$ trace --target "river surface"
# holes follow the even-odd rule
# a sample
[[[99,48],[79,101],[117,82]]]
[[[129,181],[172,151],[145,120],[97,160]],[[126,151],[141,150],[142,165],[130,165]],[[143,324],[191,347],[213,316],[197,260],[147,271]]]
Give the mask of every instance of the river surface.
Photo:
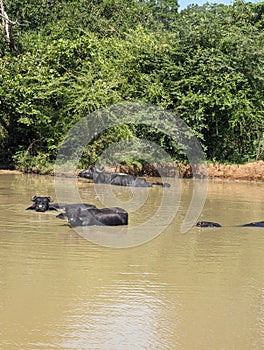
[[[62,220],[56,218],[57,212],[38,213],[24,210],[31,204],[30,199],[33,194],[52,195],[57,202],[54,178],[45,176],[0,174],[0,200],[1,206],[0,229],[0,350],[94,350],[171,350],[175,349],[184,350],[248,350],[264,348],[264,228],[243,228],[235,226],[247,222],[264,220],[264,183],[209,182],[206,200],[199,219],[219,222],[224,226],[219,229],[201,229],[194,226],[184,234],[180,228],[191,201],[194,184],[193,180],[170,180],[172,187],[166,191],[175,192],[175,215],[172,219],[160,216],[161,232],[143,244],[136,243],[126,248],[110,248],[109,238],[106,245],[90,241],[71,228]],[[133,211],[129,218],[129,227],[138,227],[146,219],[145,231],[154,232],[154,226],[160,226],[151,221],[163,195],[163,189],[151,188],[140,191],[146,196],[145,204]],[[137,194],[130,189],[99,186],[96,191],[92,183],[79,180],[77,186],[80,191],[82,200],[99,206],[100,193],[110,193],[122,199],[125,207]],[[93,227],[93,236],[108,232],[108,228]],[[61,179],[61,185],[67,193],[67,180]],[[173,211],[173,204],[168,200],[167,207],[169,213]]]

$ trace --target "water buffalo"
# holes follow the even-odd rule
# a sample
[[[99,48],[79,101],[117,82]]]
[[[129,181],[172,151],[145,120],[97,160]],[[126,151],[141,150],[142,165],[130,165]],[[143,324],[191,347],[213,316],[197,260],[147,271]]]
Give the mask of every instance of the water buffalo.
[[[196,226],[199,227],[223,227],[218,223],[207,221],[200,221],[198,222],[197,222]]]
[[[62,203],[58,203],[60,204],[54,204],[55,208],[59,209],[64,210],[72,208],[72,209],[77,208],[77,209],[79,208],[83,210],[84,209],[92,209],[96,208],[96,206],[91,204],[81,203],[68,204]]]
[[[92,166],[87,169],[80,172],[79,175],[80,177],[90,179],[94,181],[94,183],[109,184],[118,186],[137,187],[151,187],[153,186],[170,187],[170,183],[154,182],[148,182],[143,178],[138,177],[133,175],[122,173],[108,172],[104,171],[104,167],[96,167]]]
[[[263,227],[264,229],[264,221],[260,221],[258,222],[253,222],[241,225],[243,227]]]
[[[56,210],[58,209],[58,205],[52,205],[51,207],[50,203],[53,202],[53,198],[50,196],[41,196],[33,195],[31,199],[34,203],[34,204],[27,208],[25,209],[28,210],[34,210],[38,212],[44,212],[48,210]]]
[[[207,221],[201,221],[197,222],[196,226],[201,227],[222,227],[222,225],[218,223]],[[253,222],[245,224],[239,225],[236,227],[264,227],[264,221],[260,221],[258,222]]]
[[[116,207],[110,208],[104,208],[100,209],[96,208],[88,208],[84,209],[80,207],[66,207],[65,212],[58,215],[55,217],[62,219],[67,219],[69,225],[73,227],[80,226],[91,226],[95,225],[100,226],[106,225],[107,226],[111,226],[128,225],[128,213],[124,209]]]

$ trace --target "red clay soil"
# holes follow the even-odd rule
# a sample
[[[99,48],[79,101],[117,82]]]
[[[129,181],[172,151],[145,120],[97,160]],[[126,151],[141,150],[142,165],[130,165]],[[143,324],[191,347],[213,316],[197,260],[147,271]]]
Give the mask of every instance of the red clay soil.
[[[17,170],[12,170],[4,169],[0,169],[0,174],[21,174],[23,173]]]
[[[264,161],[258,161],[254,162],[248,163],[242,165],[228,164],[221,164],[213,163],[207,164],[207,170],[206,167],[200,167],[202,168],[196,167],[195,173],[202,178],[207,175],[209,179],[224,179],[246,181],[264,181]],[[159,176],[157,169],[159,170],[162,176],[166,176],[170,177],[174,176],[178,176],[182,178],[192,178],[193,174],[192,168],[190,165],[176,164],[166,164],[161,167],[154,164],[155,165],[147,165],[136,169],[132,166],[119,166],[114,170],[119,172],[123,172],[130,173],[140,176]]]
[[[264,181],[264,161],[255,161],[257,162],[248,163],[241,165],[216,164],[208,164],[208,176],[211,178],[215,179],[215,178],[236,180],[257,181]]]

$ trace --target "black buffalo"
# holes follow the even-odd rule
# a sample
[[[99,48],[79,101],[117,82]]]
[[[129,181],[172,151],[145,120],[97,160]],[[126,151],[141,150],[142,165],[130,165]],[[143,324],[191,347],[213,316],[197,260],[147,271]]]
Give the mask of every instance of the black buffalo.
[[[241,225],[244,227],[263,227],[264,229],[264,221],[261,221],[257,222],[252,222],[247,224]]]
[[[58,209],[64,210],[72,208],[72,209],[77,208],[77,209],[79,208],[83,210],[86,209],[92,209],[96,208],[96,206],[91,204],[81,203],[68,204],[62,203],[57,204],[53,205]]]
[[[77,206],[75,207],[66,207],[65,212],[58,215],[55,217],[62,219],[67,219],[69,225],[73,227],[80,226],[91,226],[95,225],[100,226],[106,225],[107,226],[111,226],[128,225],[128,213],[124,209],[116,207],[110,208],[104,208],[100,209],[96,208],[82,208]]]
[[[79,175],[80,177],[90,179],[94,181],[94,183],[109,184],[118,186],[137,187],[151,187],[153,186],[170,187],[170,183],[154,182],[148,182],[143,178],[138,177],[133,175],[122,173],[108,172],[104,171],[104,167],[96,167],[92,166],[87,169],[80,172]]]
[[[35,203],[26,209],[27,210],[34,210],[38,212],[44,212],[48,210],[56,210],[58,209],[58,205],[50,205],[51,202],[53,202],[53,198],[50,196],[39,196],[35,195],[30,199]]]
[[[196,226],[201,227],[222,227],[222,225],[218,223],[207,221],[201,221],[197,222]],[[260,221],[258,222],[253,222],[245,224],[243,224],[236,227],[263,227],[264,229],[264,221]]]
[[[207,221],[200,221],[198,222],[197,222],[196,226],[199,227],[223,227],[218,223]]]

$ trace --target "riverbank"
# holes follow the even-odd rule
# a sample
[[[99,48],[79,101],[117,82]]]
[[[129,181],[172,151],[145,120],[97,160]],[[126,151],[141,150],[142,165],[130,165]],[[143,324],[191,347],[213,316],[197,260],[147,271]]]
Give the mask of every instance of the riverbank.
[[[264,181],[264,161],[258,161],[244,164],[229,164],[207,163],[207,175],[204,167],[199,171],[199,167],[195,169],[197,176],[202,178],[206,176],[210,179],[223,179],[241,181]],[[142,176],[146,175],[151,176],[158,176],[157,168],[161,172],[163,176],[168,177],[178,176],[181,178],[193,178],[193,173],[191,165],[177,164],[167,164],[160,168],[153,165],[148,165],[145,167],[143,166],[135,171],[132,166],[118,166],[116,171],[130,173],[137,173],[134,175]]]
[[[18,170],[1,169],[0,170],[0,175],[3,174],[22,174],[22,172]]]
[[[257,161],[244,164],[228,164],[208,163],[207,166],[207,175],[209,179],[216,179],[223,180],[221,179],[240,181],[255,181],[264,182],[264,161]],[[124,172],[138,176],[146,176],[155,177],[159,176],[159,172],[165,177],[172,177],[177,176],[181,178],[192,178],[193,174],[191,166],[182,164],[174,163],[176,164],[167,164],[160,166],[149,164],[140,166],[126,165],[120,165],[115,168],[106,167],[106,171]],[[22,172],[17,170],[0,169],[0,174],[22,174]],[[203,177],[206,173],[204,170],[200,175]],[[65,176],[71,176],[74,174],[67,174],[66,172]],[[54,176],[54,173],[49,174]],[[197,171],[199,177],[199,170],[198,172]]]
[[[240,165],[232,164],[216,164],[214,163],[208,164],[208,174],[209,178],[214,179],[227,179],[234,180],[257,181],[264,181],[264,161],[255,161],[257,162],[248,163]]]

